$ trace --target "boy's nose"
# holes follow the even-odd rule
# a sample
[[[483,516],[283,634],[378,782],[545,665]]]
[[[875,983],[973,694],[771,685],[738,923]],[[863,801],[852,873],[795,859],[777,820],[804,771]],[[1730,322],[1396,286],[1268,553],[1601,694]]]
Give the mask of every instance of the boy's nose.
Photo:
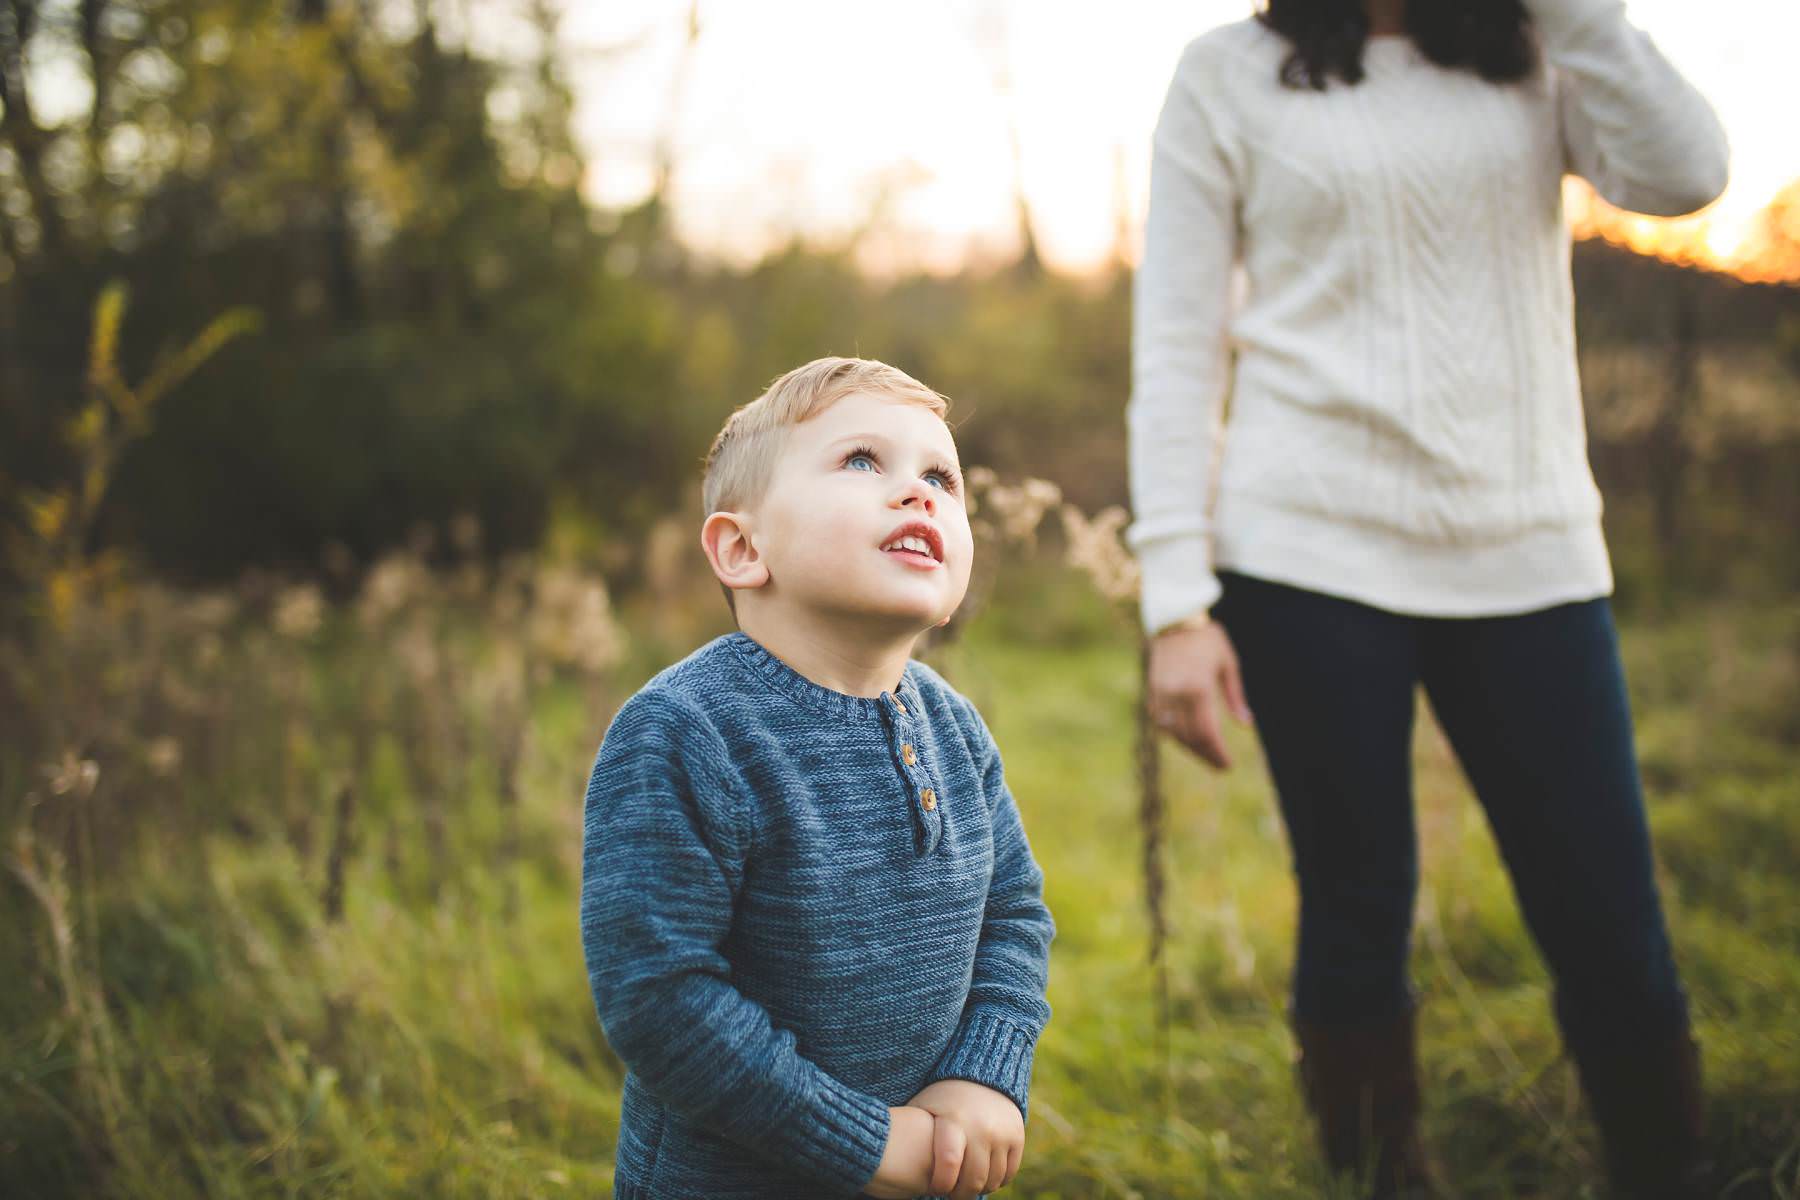
[[[921,480],[913,480],[901,495],[899,501],[900,506],[922,507],[927,514],[935,514],[935,499],[932,488]]]

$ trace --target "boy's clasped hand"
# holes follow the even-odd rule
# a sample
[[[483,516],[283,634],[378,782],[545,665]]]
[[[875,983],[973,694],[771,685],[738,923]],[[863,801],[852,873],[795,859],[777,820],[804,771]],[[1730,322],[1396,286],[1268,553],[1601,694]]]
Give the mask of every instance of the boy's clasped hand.
[[[932,1084],[914,1096],[907,1106],[890,1108],[891,1131],[880,1167],[865,1193],[880,1200],[907,1200],[923,1193],[965,1200],[996,1191],[1010,1183],[1019,1168],[1024,1142],[1024,1121],[1018,1106],[1002,1093],[966,1080],[944,1080]]]

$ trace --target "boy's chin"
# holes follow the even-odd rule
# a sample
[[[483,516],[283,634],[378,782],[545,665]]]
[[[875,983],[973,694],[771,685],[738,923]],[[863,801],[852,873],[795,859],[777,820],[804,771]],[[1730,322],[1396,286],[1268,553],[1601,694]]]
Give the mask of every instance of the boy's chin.
[[[875,601],[866,604],[853,606],[851,611],[869,624],[890,627],[897,633],[911,632],[921,633],[942,624],[948,615],[939,604],[887,602]]]
[[[790,619],[804,623],[811,617],[845,628],[862,628],[865,636],[894,637],[922,633],[939,625],[962,603],[962,595],[956,595],[953,604],[946,590],[925,586],[895,586],[891,579],[840,579],[834,588],[818,588],[803,595],[789,594]]]
[[[889,626],[897,633],[923,633],[939,625],[944,618],[938,611],[915,610],[877,611],[867,614],[871,623]]]

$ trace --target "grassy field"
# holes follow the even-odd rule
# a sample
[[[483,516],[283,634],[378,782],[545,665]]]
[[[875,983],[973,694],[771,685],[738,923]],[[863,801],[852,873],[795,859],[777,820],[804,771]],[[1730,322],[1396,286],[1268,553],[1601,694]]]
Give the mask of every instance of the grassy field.
[[[241,616],[201,639],[120,632],[138,657],[14,659],[14,671],[60,672],[43,693],[72,712],[46,725],[73,746],[65,760],[10,736],[0,748],[0,815],[8,840],[0,916],[0,1196],[585,1196],[609,1194],[620,1072],[594,1020],[579,949],[575,912],[581,787],[610,710],[655,668],[717,628],[716,592],[686,617],[655,601],[616,614],[616,652],[584,673],[530,669],[516,768],[489,674],[494,622],[451,612],[420,627],[461,656],[420,666],[420,642],[337,609]],[[1073,570],[1039,564],[994,579],[981,614],[928,657],[982,707],[1000,742],[1058,920],[1050,996],[1056,1014],[1039,1050],[1021,1197],[1300,1197],[1326,1193],[1295,1089],[1283,1007],[1294,904],[1281,833],[1253,737],[1234,729],[1237,769],[1216,776],[1167,747],[1170,1030],[1159,1037],[1140,876],[1131,739],[1137,668],[1135,634]],[[1707,1059],[1712,1144],[1729,1197],[1800,1197],[1800,605],[1703,608],[1622,632],[1665,892]],[[1428,1138],[1459,1196],[1599,1196],[1595,1145],[1548,1016],[1546,979],[1520,923],[1480,814],[1427,716],[1416,738],[1424,879],[1414,971],[1422,992]],[[168,701],[177,681],[191,693],[179,718],[151,704],[108,725],[99,717],[119,695]]]

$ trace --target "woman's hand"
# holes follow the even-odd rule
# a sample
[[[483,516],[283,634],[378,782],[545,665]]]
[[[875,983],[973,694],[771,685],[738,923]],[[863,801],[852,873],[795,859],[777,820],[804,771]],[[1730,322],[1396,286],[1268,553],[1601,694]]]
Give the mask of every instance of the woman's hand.
[[[1152,722],[1212,766],[1223,770],[1231,765],[1219,719],[1219,695],[1240,723],[1249,724],[1254,720],[1244,695],[1237,657],[1223,626],[1212,620],[1197,628],[1182,626],[1163,631],[1152,640],[1148,672],[1149,705]]]

